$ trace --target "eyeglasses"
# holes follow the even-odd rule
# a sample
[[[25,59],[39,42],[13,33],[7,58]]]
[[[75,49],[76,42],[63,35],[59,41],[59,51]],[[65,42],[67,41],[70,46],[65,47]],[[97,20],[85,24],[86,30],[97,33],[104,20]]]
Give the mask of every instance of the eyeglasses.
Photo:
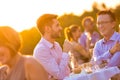
[[[99,26],[100,25],[104,25],[108,23],[111,23],[113,21],[100,21],[102,22],[98,22],[97,25]]]

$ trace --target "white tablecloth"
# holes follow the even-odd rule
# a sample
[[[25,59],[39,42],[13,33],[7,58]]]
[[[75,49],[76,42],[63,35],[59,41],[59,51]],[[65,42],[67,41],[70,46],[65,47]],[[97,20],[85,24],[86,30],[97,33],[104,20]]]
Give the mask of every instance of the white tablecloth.
[[[116,67],[111,67],[107,68],[101,69],[92,73],[88,74],[81,74],[83,73],[77,74],[72,74],[68,77],[67,77],[63,80],[108,80],[113,76],[116,74],[120,73],[120,70]]]

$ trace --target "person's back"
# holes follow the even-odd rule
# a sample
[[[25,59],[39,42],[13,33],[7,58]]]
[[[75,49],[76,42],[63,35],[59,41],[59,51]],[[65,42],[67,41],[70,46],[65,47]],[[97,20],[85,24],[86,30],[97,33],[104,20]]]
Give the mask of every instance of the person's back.
[[[44,80],[48,80],[48,75],[44,69],[41,65],[41,64],[36,61],[38,60],[36,60],[32,57],[23,56],[19,51],[19,50],[21,46],[21,40],[19,34],[13,29],[9,27],[0,27],[0,39],[1,37],[0,42],[0,61],[2,65],[3,67],[3,65],[7,65],[8,66],[7,71],[4,72],[2,73],[0,73],[1,75],[7,75],[5,76],[4,76],[3,80],[5,79],[6,80],[42,80],[40,79]],[[4,73],[6,72],[6,74]]]
[[[24,66],[25,62],[23,57],[21,57],[21,58],[11,71],[9,73],[7,76],[7,79],[5,80],[26,80],[25,71],[25,67]]]

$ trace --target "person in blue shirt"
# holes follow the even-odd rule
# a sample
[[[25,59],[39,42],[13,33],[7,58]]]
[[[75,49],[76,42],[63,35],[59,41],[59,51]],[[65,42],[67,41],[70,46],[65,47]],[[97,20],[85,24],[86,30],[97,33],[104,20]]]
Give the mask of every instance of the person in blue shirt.
[[[110,12],[112,11],[106,10],[104,11],[100,11],[97,15],[97,26],[99,31],[103,37],[103,39],[102,39],[97,42],[96,42],[95,46],[93,50],[93,55],[92,59],[98,63],[100,64],[104,62],[107,62],[106,67],[108,67],[119,66],[120,64],[120,35],[119,33],[115,31],[116,19],[114,13]],[[116,76],[118,77],[115,79],[115,78],[111,80],[113,80],[120,80],[120,76]]]

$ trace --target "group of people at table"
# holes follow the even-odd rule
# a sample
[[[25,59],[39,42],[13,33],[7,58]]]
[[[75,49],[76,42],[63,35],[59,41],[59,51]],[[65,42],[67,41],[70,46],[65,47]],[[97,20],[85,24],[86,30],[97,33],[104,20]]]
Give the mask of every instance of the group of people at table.
[[[65,36],[65,40],[63,44],[63,50],[61,47],[58,42],[55,41],[56,39],[61,37],[62,28],[58,20],[58,16],[54,14],[44,14],[38,18],[37,22],[37,27],[42,37],[36,46],[33,53],[33,56],[28,56],[22,55],[19,51],[22,44],[21,39],[19,35],[15,30],[10,27],[6,26],[0,27],[0,61],[1,65],[0,70],[0,80],[62,80],[66,77],[70,75],[71,71],[75,72],[74,71],[74,69],[79,67],[81,65],[88,62],[94,62],[99,65],[105,63],[106,63],[105,68],[109,67],[118,66],[119,68],[120,62],[120,35],[119,33],[115,31],[116,21],[116,19],[114,13],[109,10],[103,10],[105,11],[100,11],[97,15],[97,27],[100,34],[94,30],[95,23],[92,17],[86,17],[82,20],[82,24],[84,27],[84,31],[83,33],[81,27],[75,24],[65,28],[64,32]],[[110,79],[114,80],[120,80],[120,74],[117,74]],[[104,38],[101,38],[101,34],[102,36]]]

